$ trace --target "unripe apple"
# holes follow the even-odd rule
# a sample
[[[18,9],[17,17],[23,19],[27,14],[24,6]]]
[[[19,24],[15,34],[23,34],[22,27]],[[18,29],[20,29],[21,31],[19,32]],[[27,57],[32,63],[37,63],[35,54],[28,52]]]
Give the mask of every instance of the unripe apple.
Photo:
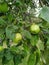
[[[22,40],[22,36],[21,33],[16,33],[14,40],[15,43],[17,43],[21,41]]]
[[[36,34],[38,34],[40,31],[40,27],[36,24],[32,24],[30,28],[31,33]]]

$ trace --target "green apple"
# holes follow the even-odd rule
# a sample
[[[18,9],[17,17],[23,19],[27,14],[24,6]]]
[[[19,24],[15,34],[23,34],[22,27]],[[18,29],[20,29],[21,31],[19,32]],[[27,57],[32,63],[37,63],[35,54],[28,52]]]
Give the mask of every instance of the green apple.
[[[31,33],[36,34],[38,34],[40,31],[40,27],[36,24],[32,24],[30,28]]]
[[[16,33],[14,40],[14,42],[18,43],[19,42],[22,40],[22,35],[20,33]]]

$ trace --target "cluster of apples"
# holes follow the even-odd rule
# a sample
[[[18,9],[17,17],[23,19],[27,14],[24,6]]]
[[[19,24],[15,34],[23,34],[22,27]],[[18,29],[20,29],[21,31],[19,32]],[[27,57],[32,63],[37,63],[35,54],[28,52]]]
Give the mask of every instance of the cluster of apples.
[[[39,25],[35,24],[32,24],[30,27],[30,32],[33,34],[38,34],[40,32],[40,28]],[[16,33],[14,38],[13,41],[13,42],[17,44],[18,43],[21,41],[22,41],[22,34],[20,33]],[[3,46],[0,46],[0,51],[2,51],[4,49]]]
[[[40,28],[39,25],[35,24],[32,24],[30,27],[30,32],[33,34],[38,34],[40,32]],[[21,33],[16,33],[14,41],[17,43],[18,42],[22,40],[22,36]]]

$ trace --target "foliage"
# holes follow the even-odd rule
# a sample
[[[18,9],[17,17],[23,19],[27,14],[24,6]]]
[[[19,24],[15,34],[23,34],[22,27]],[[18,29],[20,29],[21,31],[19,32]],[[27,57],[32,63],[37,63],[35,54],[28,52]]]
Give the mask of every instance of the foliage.
[[[34,2],[34,0],[0,0],[0,65],[49,65],[49,3],[48,5],[49,1],[49,0],[40,0],[39,5],[40,3],[39,8],[42,8],[42,9],[43,10],[39,11],[39,15],[37,18],[35,13],[36,11],[36,7],[38,10],[38,7],[35,6],[37,6]],[[40,30],[39,33],[38,30],[34,31],[37,32],[38,32],[38,34],[32,34],[35,32],[32,31],[31,33],[30,28],[32,24],[34,24],[38,26]],[[17,36],[18,38],[19,41],[19,36],[20,36],[21,41],[17,42],[14,42],[13,40],[15,39],[15,41],[17,40]],[[18,33],[22,34],[20,35],[16,36],[17,32]],[[33,31],[35,29],[33,29],[34,27],[32,26]],[[36,29],[38,28],[34,28]],[[22,36],[22,40],[21,38]]]

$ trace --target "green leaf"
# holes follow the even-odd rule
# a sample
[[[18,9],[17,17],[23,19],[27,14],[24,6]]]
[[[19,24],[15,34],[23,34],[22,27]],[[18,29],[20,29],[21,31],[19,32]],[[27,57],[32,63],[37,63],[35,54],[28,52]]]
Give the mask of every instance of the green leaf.
[[[14,65],[14,62],[12,58],[8,63],[4,64],[5,65]]]
[[[16,6],[21,6],[22,4],[20,0],[16,0]]]
[[[39,61],[40,62],[41,53],[39,49],[37,49],[36,52],[36,63],[37,65]]]
[[[17,46],[12,46],[10,49],[12,53],[20,53],[23,49],[23,47],[22,46],[16,47]],[[21,48],[21,49],[20,50],[20,48]]]
[[[5,50],[3,58],[2,62],[3,60],[3,64],[9,64],[7,63],[13,59],[13,56],[9,50]]]
[[[49,7],[45,6],[46,7],[43,7],[40,13],[40,18],[44,19],[45,21],[49,22]]]
[[[29,56],[30,56],[30,53],[28,53],[26,57],[25,56],[23,60],[22,58],[22,62],[18,65],[27,65]]]
[[[36,45],[39,50],[44,50],[44,43],[39,39],[37,44]]]
[[[7,18],[8,16],[8,21],[12,22],[13,18],[13,14],[9,13],[11,14],[8,14]]]
[[[25,42],[23,46],[24,48],[24,49],[27,53],[30,52],[30,48],[28,47],[27,42],[25,45]]]
[[[38,42],[39,38],[38,35],[33,35],[30,41],[31,43],[31,45],[35,46]]]
[[[12,40],[14,37],[14,35],[11,30],[6,29],[6,36],[7,38]]]
[[[0,39],[3,40],[4,40],[5,36],[3,32],[2,34],[0,31]]]
[[[43,55],[44,58],[46,62],[46,65],[49,65],[49,49],[46,49]]]
[[[0,59],[2,59],[4,55],[4,51],[1,51],[0,54]]]
[[[48,49],[49,49],[49,36],[46,44]]]
[[[5,27],[6,21],[4,21],[0,16],[0,25],[3,26],[4,25]]]
[[[17,64],[21,63],[22,59],[21,55],[19,54],[15,56],[15,65],[19,65]]]
[[[32,37],[30,32],[26,30],[22,30],[23,34],[27,39],[31,39]]]
[[[8,61],[12,59],[13,57],[11,53],[7,51],[6,50],[5,57],[7,61],[8,59]]]
[[[2,59],[0,59],[0,65],[4,65],[2,63]]]
[[[5,3],[0,4],[0,12],[6,13],[8,11],[8,7],[7,3],[3,2]]]
[[[17,31],[17,26],[13,25],[9,25],[6,29],[6,37],[9,39],[13,40],[13,39],[15,35],[16,29]]]
[[[36,53],[31,53],[33,54],[30,54],[28,61],[28,65],[35,65],[36,61]]]

